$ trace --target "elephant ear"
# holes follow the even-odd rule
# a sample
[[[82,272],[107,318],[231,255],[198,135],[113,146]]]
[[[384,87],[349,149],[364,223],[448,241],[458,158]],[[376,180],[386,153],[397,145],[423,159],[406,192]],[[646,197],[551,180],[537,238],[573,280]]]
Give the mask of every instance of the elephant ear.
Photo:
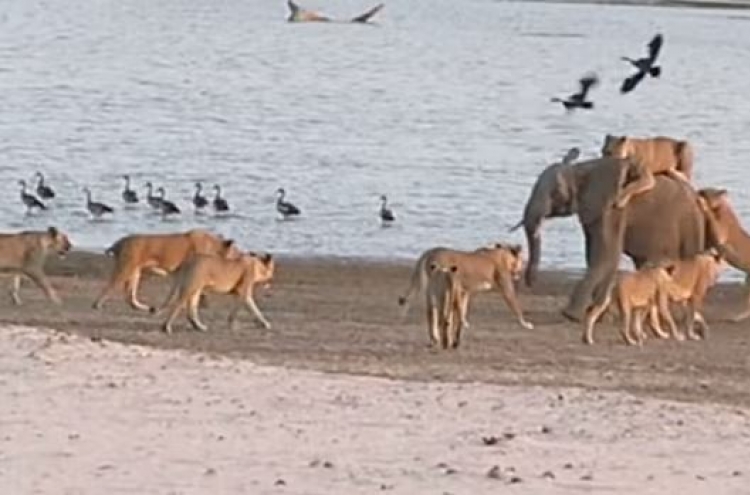
[[[613,207],[616,198],[624,184],[624,176],[630,167],[629,161],[613,158],[602,158],[585,163],[588,167],[581,167],[576,170],[577,198],[579,218],[583,224],[590,224],[600,219],[602,215]]]

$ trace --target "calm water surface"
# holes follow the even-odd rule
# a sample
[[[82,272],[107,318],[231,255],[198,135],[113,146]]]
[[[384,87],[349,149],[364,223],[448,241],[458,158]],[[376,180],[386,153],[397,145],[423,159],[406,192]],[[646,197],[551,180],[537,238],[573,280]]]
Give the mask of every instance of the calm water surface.
[[[5,231],[56,225],[70,231],[76,245],[100,249],[126,233],[171,231],[201,225],[234,237],[246,247],[296,255],[340,255],[385,258],[410,257],[437,243],[467,248],[495,240],[523,241],[521,233],[508,234],[506,228],[517,221],[536,174],[573,144],[589,157],[597,154],[604,133],[661,134],[691,139],[696,149],[696,183],[730,188],[736,210],[749,218],[750,98],[750,13],[734,11],[464,0],[389,1],[376,26],[287,24],[284,1],[112,0],[7,0],[0,2],[0,187],[0,224]],[[583,268],[582,236],[574,218],[546,224],[542,268]],[[622,98],[616,90],[629,69],[618,57],[639,54],[657,29],[665,33],[662,80],[648,80],[632,94]],[[162,186],[185,213],[165,223],[145,205],[125,211],[120,198],[122,173],[130,173],[142,197],[146,180]],[[44,214],[27,217],[19,200],[17,179],[31,179],[35,170],[43,170],[59,196]],[[568,115],[547,99],[575,91],[577,78],[589,69],[598,71],[604,81],[593,93],[597,110]],[[189,201],[195,180],[221,184],[235,214],[227,218],[194,215]],[[303,4],[343,18],[360,12],[374,3],[368,0],[317,0]],[[298,221],[279,222],[274,207],[274,190],[283,185],[304,214]],[[118,209],[113,219],[92,221],[84,208],[83,186]],[[379,194],[388,194],[399,221],[391,228],[380,228],[377,216]]]

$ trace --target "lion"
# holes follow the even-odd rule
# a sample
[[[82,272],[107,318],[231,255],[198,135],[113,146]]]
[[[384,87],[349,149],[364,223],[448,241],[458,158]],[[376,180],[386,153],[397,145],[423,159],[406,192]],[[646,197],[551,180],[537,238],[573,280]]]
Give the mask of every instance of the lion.
[[[424,252],[418,260],[412,274],[409,287],[405,295],[399,298],[399,305],[404,306],[404,315],[408,312],[409,306],[408,302],[412,294],[418,293],[426,286],[429,274],[428,269],[432,264],[443,266],[456,266],[461,285],[467,292],[461,313],[463,328],[470,328],[466,316],[471,294],[497,289],[501,292],[503,298],[521,326],[527,329],[534,329],[533,324],[527,321],[518,302],[513,281],[520,279],[524,266],[524,261],[521,253],[522,249],[520,245],[509,245],[497,243],[490,247],[483,247],[473,251],[462,251],[441,247],[433,248]]]
[[[137,290],[143,270],[162,276],[171,274],[193,255],[217,255],[225,257],[235,257],[240,254],[232,240],[226,239],[204,230],[195,229],[184,232],[168,234],[133,234],[121,238],[104,252],[115,257],[115,263],[109,282],[93,305],[94,309],[99,309],[115,290],[126,290],[128,301],[132,308],[142,311],[149,311],[150,307],[137,300]]]
[[[10,293],[14,305],[21,305],[22,303],[19,293],[22,279],[24,275],[30,279],[43,290],[48,299],[57,305],[63,304],[61,300],[47,278],[44,272],[44,265],[49,253],[54,253],[63,258],[71,249],[72,245],[67,235],[52,226],[43,231],[23,231],[15,233],[0,233],[0,270],[14,273]]]
[[[670,296],[679,297],[670,273],[674,270],[674,265],[669,264],[647,265],[636,271],[620,274],[614,288],[604,297],[602,302],[591,306],[587,311],[583,336],[583,342],[590,345],[594,343],[593,332],[595,324],[601,315],[605,312],[612,301],[613,295],[622,319],[622,335],[627,345],[642,345],[645,335],[642,327],[643,321],[653,305],[657,305],[661,314],[665,315],[669,313],[668,300]],[[656,321],[654,330],[664,334]],[[636,330],[634,335],[631,330]]]
[[[750,236],[743,227],[737,214],[732,206],[726,189],[705,188],[698,191],[699,203],[714,231],[717,232],[718,242],[717,250],[727,264],[745,273],[746,308],[728,319],[735,322],[742,321],[750,317]]]
[[[687,320],[686,327],[688,339],[697,340],[701,337],[705,339],[709,328],[702,314],[703,304],[707,292],[716,282],[723,265],[722,256],[713,248],[705,252],[690,258],[672,261],[673,268],[671,275],[673,286],[669,299],[687,309]],[[652,327],[659,337],[666,339],[667,335],[657,331],[658,325],[658,316],[662,317],[668,324],[672,332],[672,336],[677,340],[684,340],[685,336],[677,331],[670,312],[662,313],[662,309],[656,303],[651,307],[650,320]],[[701,326],[701,335],[695,334],[694,324]]]
[[[156,313],[172,304],[172,309],[162,328],[168,334],[172,334],[172,323],[182,309],[187,308],[189,321],[195,329],[205,332],[209,328],[199,320],[198,305],[202,293],[207,290],[222,294],[233,294],[236,298],[236,302],[227,320],[232,329],[238,313],[243,304],[255,317],[265,329],[270,329],[271,325],[258,308],[253,297],[254,286],[261,284],[268,287],[275,273],[275,262],[271,254],[260,255],[249,252],[232,259],[210,255],[196,255],[181,267],[174,278],[170,293],[161,308],[152,308],[151,312]]]
[[[429,268],[429,276],[426,291],[426,301],[428,328],[429,337],[431,346],[440,345],[443,349],[456,348],[460,345],[462,323],[465,319],[465,299],[469,296],[461,285],[457,271],[457,266],[443,267],[433,263]]]
[[[639,177],[625,187],[619,194],[615,204],[619,208],[623,208],[633,196],[648,191],[654,187],[654,175],[665,174],[687,183],[691,182],[693,169],[693,154],[691,145],[686,141],[677,140],[663,136],[642,139],[625,136],[614,136],[606,134],[602,148],[602,155],[625,159],[629,158],[639,166]]]

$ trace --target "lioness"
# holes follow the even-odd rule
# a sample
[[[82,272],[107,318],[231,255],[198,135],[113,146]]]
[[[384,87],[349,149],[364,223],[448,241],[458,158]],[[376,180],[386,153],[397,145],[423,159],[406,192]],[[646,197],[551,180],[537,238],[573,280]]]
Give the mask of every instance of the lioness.
[[[405,295],[399,298],[399,305],[404,306],[404,315],[409,311],[408,301],[412,294],[420,291],[426,286],[429,274],[428,269],[432,264],[443,266],[456,266],[460,283],[467,292],[467,296],[464,300],[462,311],[462,324],[465,329],[469,327],[466,317],[470,296],[477,292],[499,289],[507,305],[522,326],[527,329],[533,329],[533,324],[525,320],[517,298],[513,281],[520,279],[524,266],[524,261],[521,253],[522,249],[520,245],[508,245],[499,243],[490,248],[484,247],[468,252],[439,247],[425,251],[419,258],[413,271],[409,287]]]
[[[22,302],[19,295],[22,276],[27,276],[43,290],[48,298],[55,304],[61,304],[61,300],[49,282],[44,273],[44,265],[47,257],[51,252],[55,252],[62,257],[70,251],[72,245],[67,235],[61,232],[56,227],[50,227],[45,231],[24,231],[16,233],[0,233],[0,270],[13,272],[13,278],[10,294],[14,304],[19,306]]]
[[[109,282],[93,305],[95,309],[101,308],[106,299],[116,290],[128,290],[128,303],[136,310],[149,311],[150,307],[137,300],[137,290],[143,270],[163,276],[173,273],[191,256],[200,254],[230,257],[238,256],[239,252],[232,241],[200,229],[194,229],[182,233],[164,234],[136,234],[123,237],[104,252],[115,257],[115,264]]]
[[[642,327],[643,320],[652,306],[656,304],[663,315],[669,313],[668,298],[676,293],[670,273],[674,268],[673,264],[660,266],[647,265],[636,271],[620,274],[613,290],[609,292],[601,304],[591,306],[587,311],[583,336],[583,342],[590,345],[594,343],[593,335],[594,325],[610,304],[614,293],[614,297],[622,319],[622,335],[627,345],[642,345],[644,338],[644,333]],[[635,336],[631,331],[634,326]]]
[[[461,285],[457,271],[457,266],[444,267],[434,264],[430,265],[428,283],[425,293],[426,299],[427,316],[430,345],[440,345],[443,349],[459,347],[465,307],[464,302],[468,295]]]
[[[720,254],[713,250],[700,254],[688,259],[677,260],[673,262],[674,269],[671,274],[673,289],[669,295],[670,300],[687,307],[687,320],[686,327],[688,339],[696,340],[701,337],[695,333],[694,327],[696,323],[700,325],[702,337],[705,338],[709,328],[702,314],[703,302],[707,292],[716,282],[722,266],[722,258]],[[657,332],[658,323],[654,324],[657,313],[667,322],[672,332],[672,336],[677,340],[684,340],[685,336],[678,332],[670,312],[662,313],[661,309],[655,303],[651,309],[650,319],[652,328]],[[660,338],[667,335],[659,334]]]
[[[746,300],[744,309],[730,318],[731,321],[738,322],[750,317],[750,234],[743,228],[740,219],[731,204],[727,189],[705,188],[698,191],[699,197],[699,203],[713,229],[718,232],[719,242],[718,250],[727,264],[745,273],[745,294]]]
[[[602,155],[620,158],[630,158],[640,166],[640,176],[622,189],[615,203],[618,208],[623,208],[633,196],[648,191],[654,187],[654,174],[667,174],[686,183],[692,179],[693,159],[692,148],[688,142],[665,137],[658,137],[642,139],[625,136],[614,136],[607,134],[602,147]]]
[[[253,298],[253,290],[256,284],[269,284],[274,275],[275,262],[270,254],[260,256],[254,253],[246,253],[237,258],[229,259],[218,256],[206,255],[196,255],[177,271],[169,296],[159,310],[152,308],[152,314],[173,304],[173,308],[163,326],[165,333],[172,333],[172,323],[181,310],[186,307],[188,311],[188,319],[195,329],[205,331],[209,330],[200,320],[198,314],[199,299],[204,290],[225,294],[232,294],[237,297],[235,307],[231,310],[228,320],[231,328],[233,327],[237,314],[243,303],[262,325],[269,330],[271,325],[258,308]]]

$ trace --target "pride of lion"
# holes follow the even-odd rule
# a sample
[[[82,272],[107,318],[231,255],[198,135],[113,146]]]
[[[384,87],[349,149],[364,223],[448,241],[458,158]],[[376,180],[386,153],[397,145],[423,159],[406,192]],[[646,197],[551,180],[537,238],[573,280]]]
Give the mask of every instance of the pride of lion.
[[[232,328],[240,310],[245,308],[264,329],[271,329],[271,323],[260,310],[254,298],[255,288],[268,286],[275,276],[276,260],[271,254],[242,250],[234,241],[205,230],[192,229],[168,234],[133,234],[118,239],[105,251],[114,261],[110,276],[92,306],[98,309],[118,291],[133,309],[158,314],[169,311],[161,329],[170,334],[177,317],[184,309],[193,328],[205,332],[208,328],[198,316],[199,304],[205,291],[234,297],[234,305],[228,316],[228,324]],[[745,272],[747,296],[744,309],[730,320],[741,321],[750,316],[750,235],[744,230],[725,189],[705,188],[692,193],[707,225],[713,244],[696,255],[649,260],[634,271],[617,273],[600,288],[585,312],[582,341],[593,345],[595,327],[611,306],[620,313],[622,338],[627,345],[643,345],[647,338],[646,323],[657,338],[681,341],[706,339],[709,327],[703,314],[703,303],[723,268],[731,266]],[[498,292],[515,320],[526,330],[533,330],[535,325],[526,318],[515,287],[526,267],[522,245],[499,242],[467,250],[433,246],[417,258],[406,292],[397,300],[406,316],[413,296],[424,291],[429,346],[442,349],[460,348],[462,332],[469,328],[468,313],[472,296],[487,291]],[[692,148],[688,142],[665,137],[645,138],[606,135],[601,151],[603,156],[615,157],[634,166],[619,190],[610,207],[627,208],[630,201],[654,188],[657,174],[682,182],[692,191],[693,159]],[[44,272],[44,263],[51,253],[62,257],[73,248],[69,237],[53,226],[45,230],[0,234],[0,270],[12,273],[10,295],[14,304],[21,305],[20,291],[22,277],[29,278],[54,304],[63,304]],[[170,278],[171,288],[162,305],[146,304],[138,300],[138,287],[144,272]],[[566,215],[579,208],[574,197],[566,207]],[[557,215],[553,206],[546,215]],[[679,315],[680,330],[674,316]]]

